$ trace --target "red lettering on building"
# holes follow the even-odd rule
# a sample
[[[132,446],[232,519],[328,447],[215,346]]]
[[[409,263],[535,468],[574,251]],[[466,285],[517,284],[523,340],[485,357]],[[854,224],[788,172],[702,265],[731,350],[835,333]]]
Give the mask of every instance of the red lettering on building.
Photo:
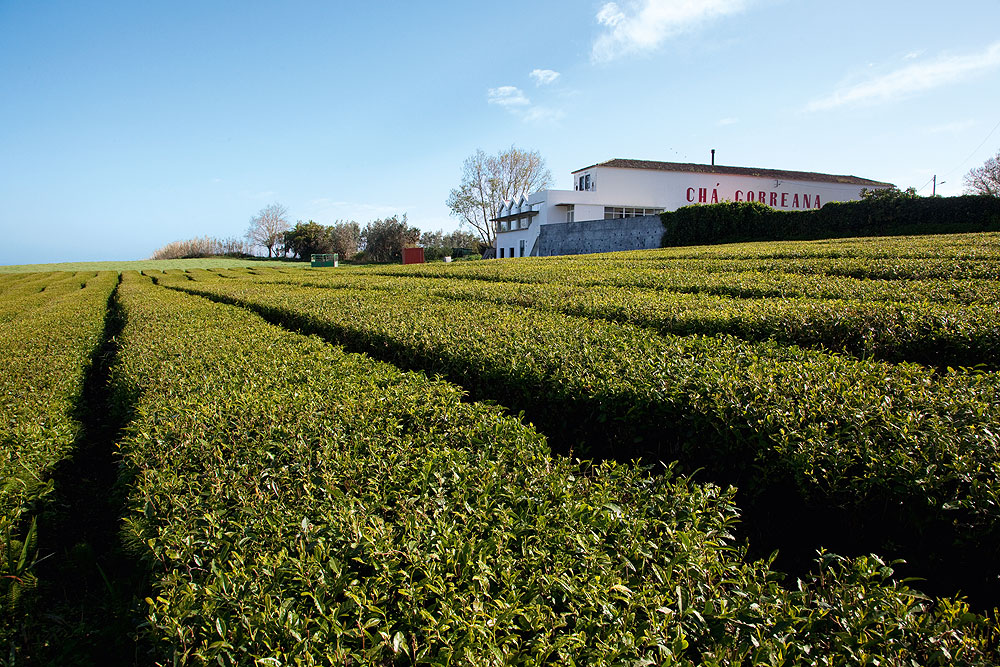
[[[820,195],[810,193],[743,190],[739,189],[720,193],[720,184],[716,183],[714,188],[702,187],[687,187],[685,193],[687,203],[710,204],[716,204],[722,201],[747,202],[758,202],[776,208],[808,209],[821,207]]]

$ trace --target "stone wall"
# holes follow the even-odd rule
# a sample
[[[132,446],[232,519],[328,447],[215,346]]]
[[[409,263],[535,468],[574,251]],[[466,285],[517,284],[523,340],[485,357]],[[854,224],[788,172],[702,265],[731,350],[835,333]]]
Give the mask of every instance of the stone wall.
[[[664,229],[659,215],[541,225],[533,254],[539,256],[565,255],[659,248]]]

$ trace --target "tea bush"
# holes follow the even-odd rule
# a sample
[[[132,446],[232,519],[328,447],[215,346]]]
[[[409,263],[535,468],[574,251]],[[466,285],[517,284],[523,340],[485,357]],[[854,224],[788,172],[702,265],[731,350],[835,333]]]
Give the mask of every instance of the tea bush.
[[[892,361],[911,361],[945,368],[949,366],[983,366],[996,369],[1000,363],[1000,305],[992,303],[965,304],[920,302],[885,302],[874,299],[763,298],[755,299],[598,285],[583,287],[553,283],[500,283],[492,281],[376,276],[360,280],[355,276],[315,277],[301,273],[290,276],[286,274],[256,274],[255,281],[307,286],[380,289],[495,305],[512,305],[553,310],[571,315],[637,324],[670,334],[732,335],[749,340],[770,340]]]
[[[249,312],[161,288],[133,274],[126,276],[119,295],[127,320],[113,382],[121,403],[134,405],[134,419],[122,444],[134,509],[128,530],[157,573],[156,593],[149,599],[150,630],[160,638],[164,660],[182,664],[452,664],[456,665],[629,664],[695,665],[913,661],[922,664],[988,664],[988,623],[957,600],[930,601],[892,579],[891,567],[874,556],[848,560],[822,553],[813,574],[786,588],[766,561],[748,562],[730,534],[738,515],[730,491],[630,464],[584,464],[549,455],[544,438],[494,406],[464,402],[461,389],[271,326]]]
[[[863,548],[896,548],[924,572],[940,570],[944,563],[966,563],[956,573],[987,589],[997,584],[982,566],[1000,555],[1000,511],[996,502],[1000,486],[1000,408],[995,374],[949,370],[941,373],[915,364],[891,364],[827,354],[772,342],[750,343],[730,337],[657,335],[642,328],[526,308],[467,304],[408,292],[309,288],[190,277],[162,276],[163,284],[251,307],[288,326],[313,332],[403,366],[440,374],[467,389],[474,398],[489,398],[525,414],[563,448],[584,446],[585,454],[627,460],[639,455],[680,461],[689,471],[703,466],[714,479],[739,485],[744,503],[766,502],[776,517],[787,511],[799,520],[800,506],[839,511],[840,532]]]
[[[0,279],[0,356],[5,360],[0,379],[0,641],[5,651],[24,615],[23,596],[34,588],[36,581],[34,566],[49,535],[38,535],[35,516],[52,489],[51,469],[71,453],[80,427],[74,412],[92,356],[101,342],[108,300],[117,283],[116,273],[74,273],[12,274]]]

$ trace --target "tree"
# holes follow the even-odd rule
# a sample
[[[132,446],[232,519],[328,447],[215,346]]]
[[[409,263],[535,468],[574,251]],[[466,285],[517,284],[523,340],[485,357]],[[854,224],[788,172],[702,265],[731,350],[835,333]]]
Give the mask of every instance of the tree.
[[[290,228],[287,218],[287,208],[277,203],[273,203],[261,209],[257,215],[251,218],[247,234],[248,240],[254,245],[267,248],[268,252],[268,257],[272,257],[272,249],[283,240],[285,231]]]
[[[297,257],[301,259],[307,259],[313,254],[334,253],[331,232],[331,228],[310,220],[306,223],[297,222],[294,228],[283,233],[283,246],[286,251],[290,251]]]
[[[365,253],[370,260],[376,262],[389,262],[401,260],[403,247],[415,245],[419,241],[420,235],[420,230],[414,227],[408,227],[406,213],[400,220],[396,215],[390,218],[380,219],[369,222],[361,233]]]
[[[306,223],[298,221],[293,229],[283,232],[283,246],[285,250],[302,259],[306,259],[313,254],[337,253],[342,260],[350,259],[357,253],[361,240],[361,229],[357,222],[338,221],[332,225],[321,225],[311,220]]]
[[[860,192],[860,199],[866,201],[895,201],[911,199],[916,199],[919,197],[915,187],[909,187],[905,190],[901,190],[895,186],[891,186],[886,188],[862,188]]]
[[[496,216],[507,201],[550,187],[553,179],[538,151],[524,151],[512,146],[509,150],[499,152],[495,155],[486,155],[481,149],[464,161],[462,179],[459,188],[451,190],[447,203],[453,215],[477,232],[484,243],[491,247],[495,245],[495,223],[491,221]]]
[[[361,229],[359,224],[354,221],[337,221],[330,227],[331,233],[332,251],[339,254],[340,258],[347,260],[356,255],[361,245]]]
[[[425,250],[425,259],[430,260],[441,259],[446,256],[461,256],[478,250],[478,255],[483,253],[478,247],[480,242],[477,234],[459,230],[446,233],[441,230],[434,232],[422,232],[419,243]]]
[[[981,166],[970,170],[964,178],[965,191],[969,194],[984,195],[1000,197],[1000,150],[997,155],[989,159]]]

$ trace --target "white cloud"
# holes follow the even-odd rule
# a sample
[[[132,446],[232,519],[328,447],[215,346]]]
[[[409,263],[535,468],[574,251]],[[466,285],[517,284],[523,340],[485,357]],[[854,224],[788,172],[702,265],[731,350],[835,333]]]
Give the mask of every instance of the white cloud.
[[[624,21],[626,17],[615,2],[608,2],[599,11],[596,17],[598,22],[603,25],[613,27]]]
[[[560,73],[549,69],[535,69],[530,72],[530,77],[535,80],[536,86],[551,84],[560,76]]]
[[[530,101],[521,90],[514,86],[501,86],[497,88],[490,88],[488,91],[488,103],[506,107],[512,107],[529,105]]]
[[[525,122],[540,123],[554,123],[565,117],[565,113],[560,110],[532,104],[529,98],[518,88],[514,86],[503,86],[488,89],[488,103],[500,106],[512,114],[519,117]]]
[[[599,62],[607,62],[622,56],[645,52],[659,47],[665,40],[701,26],[704,22],[743,11],[748,0],[628,0],[624,6],[612,1],[604,4],[596,15],[596,20],[604,29],[594,42],[592,50],[592,60]]]
[[[890,102],[950,83],[965,79],[1000,66],[1000,42],[996,42],[981,52],[969,55],[946,55],[931,61],[912,64],[892,72],[840,89],[825,97],[812,101],[806,105],[806,111],[823,111],[850,105],[867,105]]]
[[[717,123],[720,126],[726,126],[736,124],[740,121],[736,118],[728,117],[720,119]]]

